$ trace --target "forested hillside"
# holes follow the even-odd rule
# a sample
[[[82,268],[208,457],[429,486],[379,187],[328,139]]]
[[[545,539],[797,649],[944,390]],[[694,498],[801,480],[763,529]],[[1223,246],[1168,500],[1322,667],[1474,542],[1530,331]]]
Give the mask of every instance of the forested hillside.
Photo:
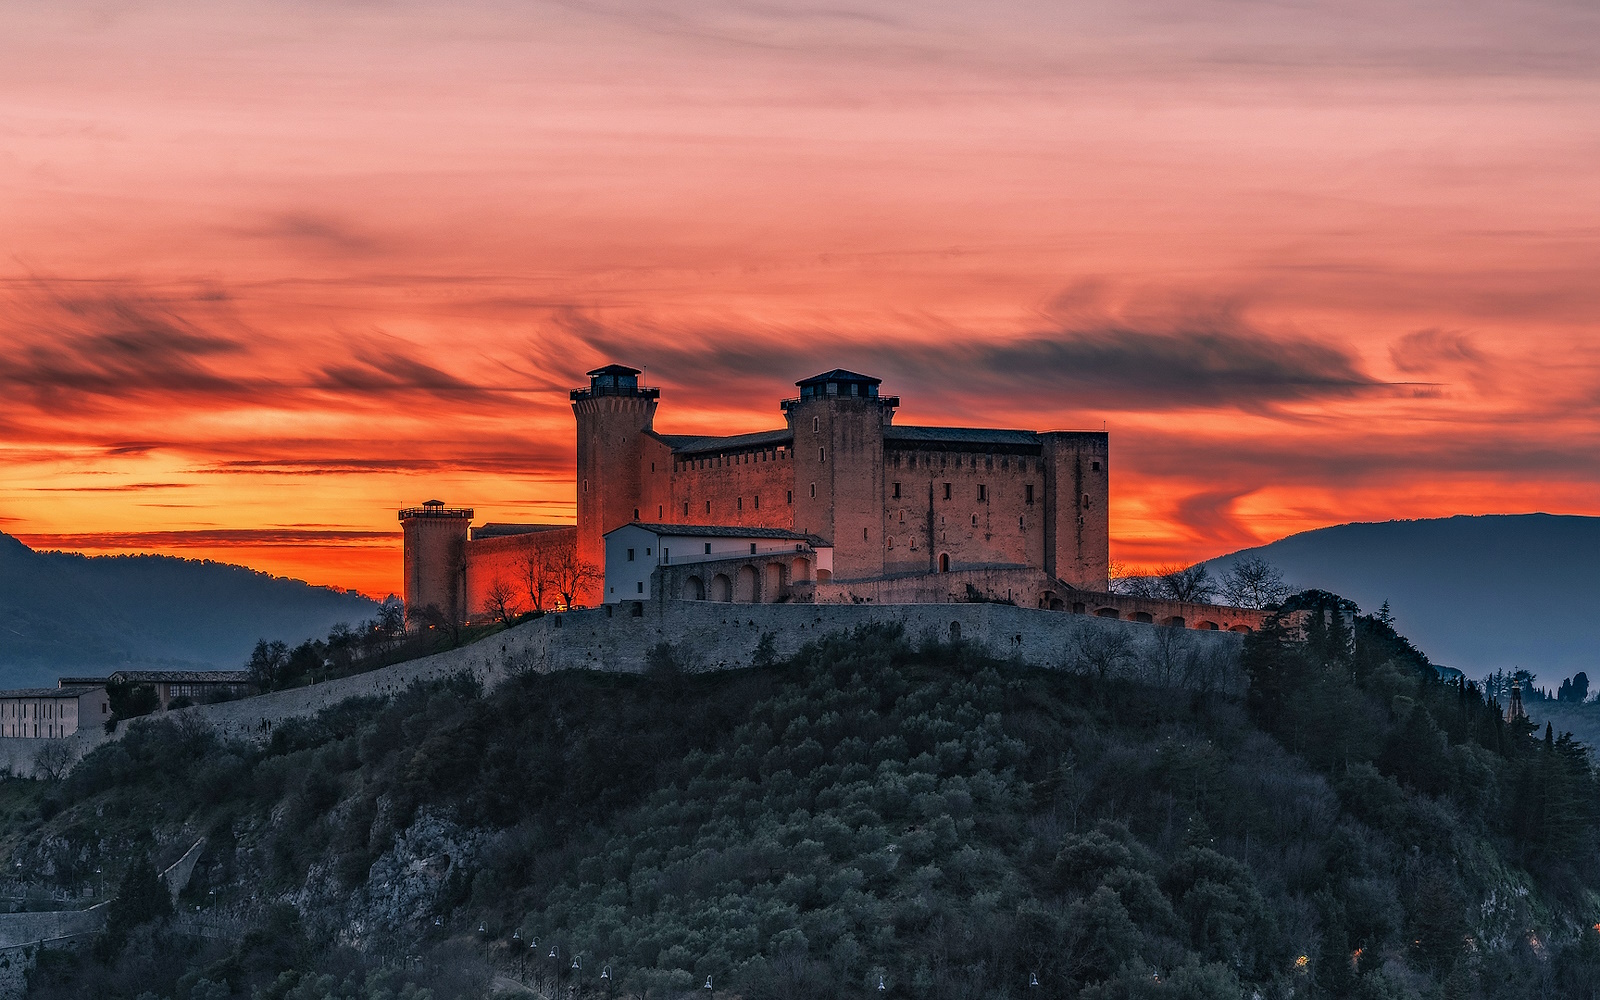
[[[204,832],[211,841],[174,918],[142,909],[84,955],[46,951],[31,981],[33,998],[470,998],[523,985],[544,996],[1223,998],[1260,997],[1594,997],[1600,986],[1596,781],[1584,749],[1555,734],[1507,724],[1473,686],[1443,684],[1424,657],[1383,622],[1360,617],[1353,637],[1335,619],[1301,639],[1274,627],[1249,639],[1250,698],[1243,702],[993,662],[960,645],[914,646],[887,628],[835,636],[784,662],[731,674],[682,675],[663,646],[649,675],[522,675],[487,694],[462,681],[415,687],[385,702],[352,703],[277,730],[266,748],[225,744],[205,729],[154,722],[95,752],[60,783],[9,781],[0,786],[0,862],[80,886],[102,864],[139,899],[146,858],[163,864]],[[1338,606],[1332,595],[1304,595],[1297,607]]]
[[[372,617],[378,605],[365,597],[261,573],[241,566],[152,555],[87,557],[76,553],[36,552],[9,536],[0,533],[0,687],[53,685],[59,673],[80,672],[104,673],[130,664],[208,669],[243,667],[255,642],[263,636],[293,643],[326,633],[338,620],[353,623]]]

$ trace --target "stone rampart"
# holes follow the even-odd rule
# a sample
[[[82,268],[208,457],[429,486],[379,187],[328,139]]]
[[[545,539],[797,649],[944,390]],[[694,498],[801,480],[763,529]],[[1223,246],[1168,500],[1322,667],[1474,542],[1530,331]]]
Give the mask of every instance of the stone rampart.
[[[679,664],[692,672],[750,667],[764,636],[771,635],[771,652],[781,658],[830,633],[878,623],[900,623],[911,641],[959,639],[1004,660],[1143,680],[1158,684],[1239,693],[1244,687],[1237,660],[1243,636],[1225,631],[1210,632],[994,604],[801,604],[745,605],[707,602],[632,602],[545,616],[461,648],[325,683],[167,713],[165,717],[195,717],[217,728],[223,736],[265,741],[281,720],[308,716],[352,697],[390,697],[414,683],[467,672],[489,687],[515,672],[579,669],[625,672],[645,671],[654,649],[667,643]],[[0,763],[9,762],[15,774],[28,775],[43,740],[0,739]],[[98,727],[66,740],[76,758],[142,720],[132,720],[110,738]]]

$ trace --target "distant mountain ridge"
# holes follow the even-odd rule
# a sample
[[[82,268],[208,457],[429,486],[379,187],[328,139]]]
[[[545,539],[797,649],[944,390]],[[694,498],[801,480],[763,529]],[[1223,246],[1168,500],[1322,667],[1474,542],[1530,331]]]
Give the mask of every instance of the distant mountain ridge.
[[[85,556],[77,553],[39,552],[0,532],[0,689],[54,683],[58,673],[103,673],[130,664],[171,666],[193,669],[236,669],[244,664],[257,638],[284,639],[292,644],[325,633],[337,621],[357,623],[373,615],[378,604],[363,596],[274,576],[237,565],[157,555]]]
[[[1534,672],[1542,685],[1552,686],[1581,669],[1594,676],[1600,664],[1600,517],[1531,513],[1346,524],[1310,531],[1208,561],[1212,574],[1221,574],[1237,559],[1256,554],[1279,568],[1296,588],[1320,587],[1356,601],[1368,613],[1388,600],[1398,628],[1438,661],[1478,678],[1490,670],[1520,667]]]

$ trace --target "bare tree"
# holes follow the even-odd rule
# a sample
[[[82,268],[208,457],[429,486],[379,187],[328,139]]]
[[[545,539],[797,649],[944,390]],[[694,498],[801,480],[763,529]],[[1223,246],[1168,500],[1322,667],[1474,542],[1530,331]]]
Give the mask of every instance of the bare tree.
[[[1155,686],[1166,687],[1178,687],[1189,671],[1190,664],[1195,655],[1195,641],[1188,631],[1180,626],[1164,626],[1153,630],[1153,639],[1142,660],[1147,681]]]
[[[504,624],[509,624],[520,612],[517,601],[517,592],[513,585],[498,576],[491,583],[486,591],[483,612],[491,618]]]
[[[1216,594],[1216,585],[1205,565],[1201,563],[1185,568],[1173,567],[1162,570],[1156,582],[1160,596],[1183,602],[1205,602]]]
[[[58,782],[70,767],[73,761],[72,750],[63,742],[52,740],[43,746],[35,753],[33,761],[35,776]]]
[[[1075,637],[1068,651],[1069,668],[1077,672],[1093,675],[1102,680],[1119,670],[1133,658],[1132,640],[1125,628],[1082,628]]]
[[[1109,583],[1108,588],[1112,593],[1129,596],[1142,597],[1158,597],[1151,577],[1131,573],[1125,564],[1113,561],[1108,566]]]
[[[1282,572],[1259,556],[1249,556],[1234,562],[1222,578],[1221,589],[1222,596],[1229,604],[1240,607],[1261,608],[1283,601],[1294,590],[1285,582]]]
[[[545,602],[551,590],[550,554],[546,546],[538,546],[526,553],[520,565],[521,581],[531,610],[538,612],[545,610]]]
[[[459,645],[462,623],[458,615],[442,608],[437,603],[431,603],[423,607],[411,606],[407,608],[407,619],[411,629],[416,630],[426,629],[439,631],[448,636],[452,647]]]
[[[549,565],[551,587],[565,609],[570,609],[576,606],[577,599],[592,586],[603,581],[603,572],[591,563],[581,560],[574,544],[561,546],[551,553]]]

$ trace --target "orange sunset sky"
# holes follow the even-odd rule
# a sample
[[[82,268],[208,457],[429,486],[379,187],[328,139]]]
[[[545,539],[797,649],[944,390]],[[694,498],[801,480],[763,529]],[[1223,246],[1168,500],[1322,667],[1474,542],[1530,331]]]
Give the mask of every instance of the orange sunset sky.
[[[1333,522],[1494,512],[1600,513],[1600,15],[1593,2],[890,2],[233,3],[9,1],[0,6],[0,528],[35,547],[212,557],[381,596],[400,586],[397,508],[432,497],[477,508],[479,520],[572,520],[572,419],[565,392],[601,361],[633,363],[664,389],[659,430],[726,432],[774,427],[795,378],[838,366],[880,375],[909,423],[1101,428],[1113,434],[1113,558],[1133,569],[1193,560]]]

